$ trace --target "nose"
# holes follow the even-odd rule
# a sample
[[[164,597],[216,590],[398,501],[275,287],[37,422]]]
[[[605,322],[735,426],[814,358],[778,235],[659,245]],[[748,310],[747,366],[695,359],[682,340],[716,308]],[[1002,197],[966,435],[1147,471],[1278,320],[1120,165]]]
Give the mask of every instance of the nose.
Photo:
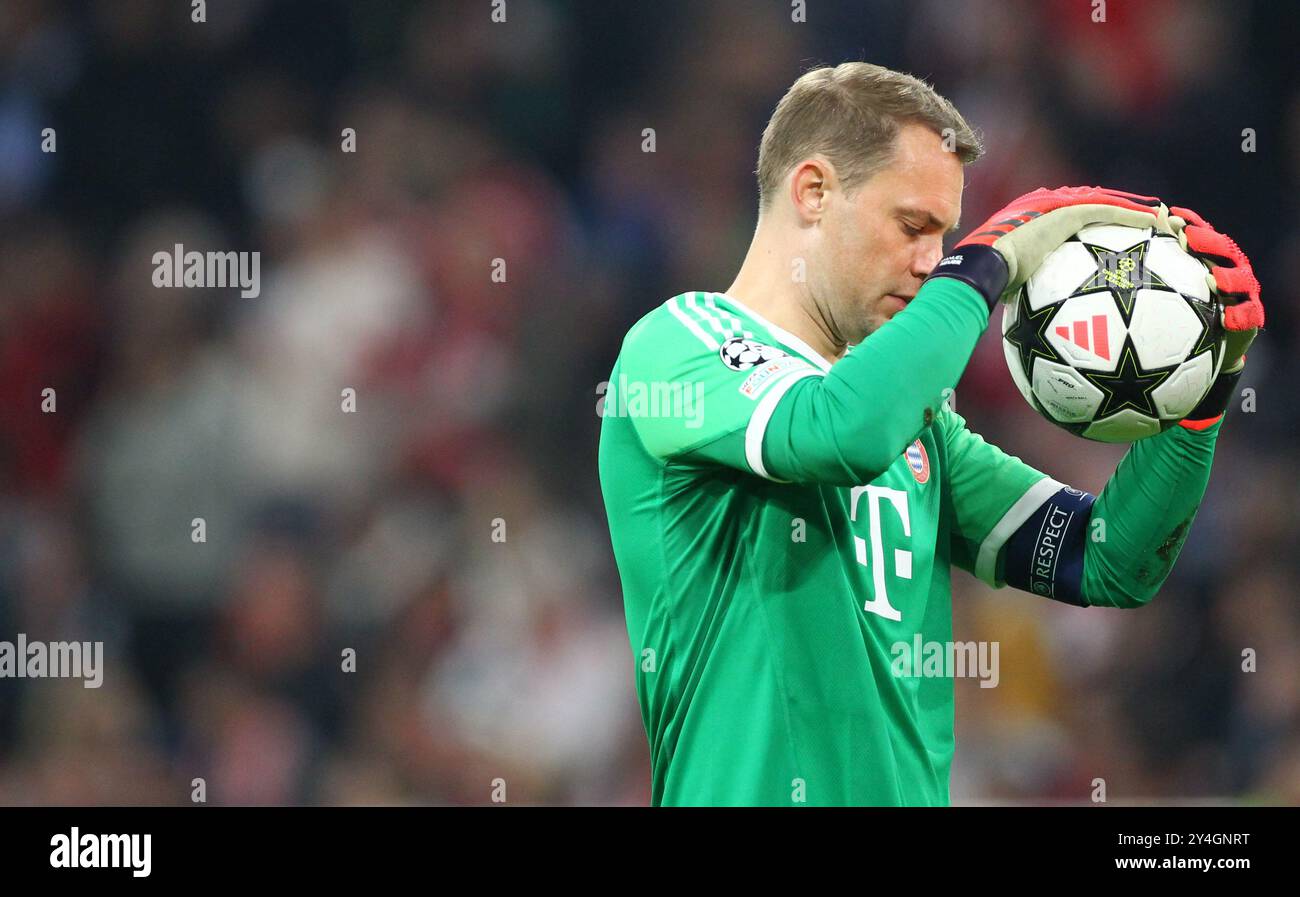
[[[911,273],[920,280],[928,276],[941,259],[943,254],[942,236],[932,235],[918,241],[912,264]]]

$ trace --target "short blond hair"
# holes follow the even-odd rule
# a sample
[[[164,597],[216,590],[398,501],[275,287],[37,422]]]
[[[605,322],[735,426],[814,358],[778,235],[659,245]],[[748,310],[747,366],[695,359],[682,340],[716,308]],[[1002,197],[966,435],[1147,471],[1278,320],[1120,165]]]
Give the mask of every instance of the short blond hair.
[[[760,210],[767,209],[790,169],[818,152],[830,160],[848,194],[891,161],[900,125],[911,121],[923,124],[947,138],[964,165],[974,161],[983,153],[983,144],[952,103],[919,78],[870,63],[855,61],[808,71],[798,78],[779,102],[764,131],[760,145],[757,170]]]

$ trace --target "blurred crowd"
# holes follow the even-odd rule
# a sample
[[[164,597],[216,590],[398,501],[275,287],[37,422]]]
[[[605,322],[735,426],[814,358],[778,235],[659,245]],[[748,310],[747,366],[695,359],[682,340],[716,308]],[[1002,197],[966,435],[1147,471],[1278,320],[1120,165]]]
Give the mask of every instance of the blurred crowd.
[[[1197,209],[1246,248],[1261,276],[1269,319],[1245,374],[1256,408],[1229,414],[1206,499],[1172,578],[1150,607],[1134,612],[1070,608],[954,574],[955,637],[1000,641],[1000,687],[958,682],[954,802],[1087,802],[1103,778],[1109,802],[1188,799],[1300,804],[1300,639],[1295,350],[1300,259],[1300,85],[1289,42],[1300,26],[1293,3],[1111,0],[1101,24],[1086,0],[810,0],[803,24],[784,2],[603,3],[592,0],[511,0],[498,24],[487,2],[246,1],[208,4],[204,24],[165,0],[7,1],[0,8],[0,638],[104,641],[104,686],[69,680],[0,680],[0,804],[188,804],[201,778],[207,802],[225,804],[489,804],[503,781],[507,803],[646,804],[650,766],[595,468],[598,393],[629,324],[677,291],[726,288],[753,233],[757,138],[778,97],[809,65],[863,58],[929,78],[985,136],[988,156],[968,171],[963,219],[973,221],[1034,186],[1097,183],[1158,195]],[[1035,417],[1010,383],[994,323],[957,389],[957,410],[986,438],[1065,482],[1098,493],[1125,450],[1076,439]],[[152,256],[173,247],[261,252],[262,290],[155,288]]]

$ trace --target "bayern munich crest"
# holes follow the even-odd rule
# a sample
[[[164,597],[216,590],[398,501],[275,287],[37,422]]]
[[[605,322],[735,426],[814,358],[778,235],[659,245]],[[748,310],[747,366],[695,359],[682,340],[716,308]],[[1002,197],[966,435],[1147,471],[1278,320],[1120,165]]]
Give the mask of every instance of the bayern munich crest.
[[[905,451],[905,456],[908,466],[914,477],[919,484],[925,484],[930,476],[930,465],[927,453],[920,439],[916,439]]]

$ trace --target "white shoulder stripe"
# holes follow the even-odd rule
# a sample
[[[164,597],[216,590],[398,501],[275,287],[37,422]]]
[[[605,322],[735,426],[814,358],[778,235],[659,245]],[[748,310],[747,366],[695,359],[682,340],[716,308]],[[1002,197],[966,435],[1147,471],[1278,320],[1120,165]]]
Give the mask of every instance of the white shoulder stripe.
[[[688,315],[682,310],[678,303],[678,298],[674,297],[665,302],[665,306],[672,315],[676,318],[702,342],[712,351],[720,350],[720,344],[707,333]]]
[[[770,475],[767,471],[763,462],[762,449],[766,429],[779,401],[795,382],[810,376],[823,376],[816,370],[810,366],[795,369],[781,379],[768,391],[752,414],[746,429],[745,440],[746,459],[753,471],[760,476],[778,482],[784,482]]]
[[[697,304],[698,293],[693,293],[688,296],[686,303],[687,308],[713,329],[723,341],[729,340],[735,336],[734,332],[725,328],[719,318]]]
[[[1001,587],[995,580],[997,556],[1007,539],[1046,501],[1065,485],[1049,477],[1045,477],[1033,485],[1011,507],[991,530],[979,548],[976,564],[976,574],[978,578],[994,588]]]
[[[724,322],[728,324],[731,332],[741,332],[741,336],[748,338],[752,338],[752,332],[742,328],[741,321],[737,318],[728,310],[720,309],[717,305],[713,294],[706,294],[705,299],[705,305],[721,318]]]

